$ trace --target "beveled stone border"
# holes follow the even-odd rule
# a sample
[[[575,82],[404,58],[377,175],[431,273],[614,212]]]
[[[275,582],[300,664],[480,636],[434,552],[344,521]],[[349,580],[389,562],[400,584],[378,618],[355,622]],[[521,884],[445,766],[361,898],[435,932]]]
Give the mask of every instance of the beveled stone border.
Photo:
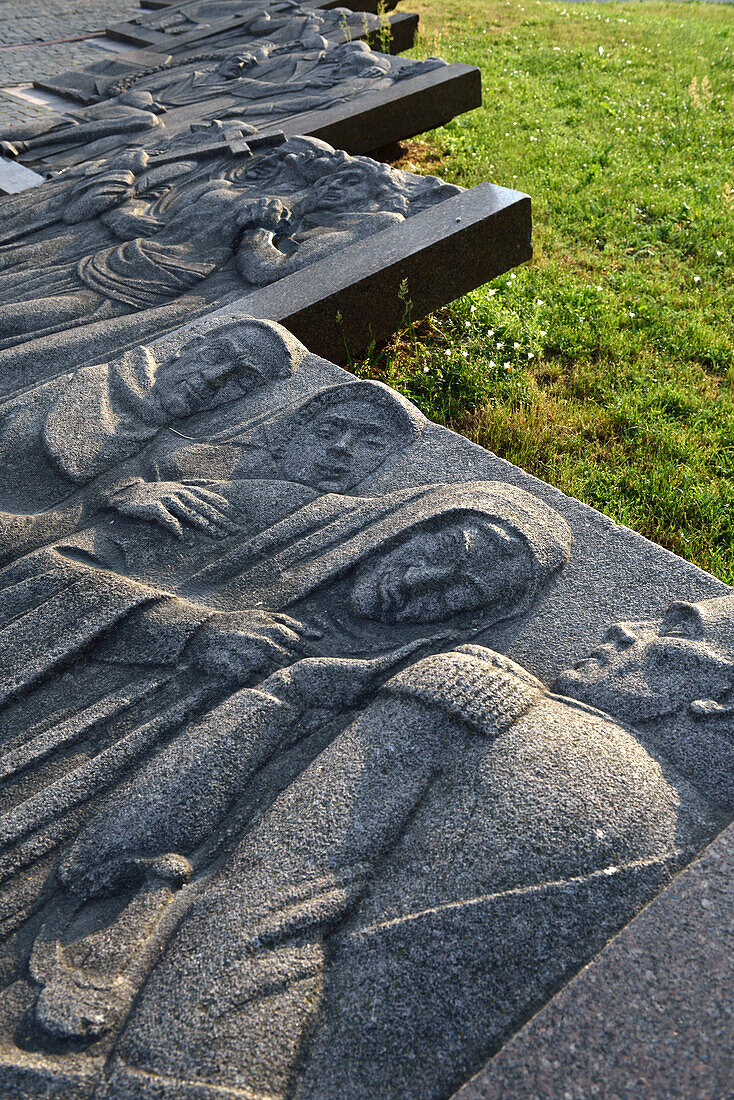
[[[734,827],[727,828],[560,991],[521,1029],[513,1035],[481,1072],[455,1094],[454,1100],[640,1100],[721,1100],[734,1094]]]

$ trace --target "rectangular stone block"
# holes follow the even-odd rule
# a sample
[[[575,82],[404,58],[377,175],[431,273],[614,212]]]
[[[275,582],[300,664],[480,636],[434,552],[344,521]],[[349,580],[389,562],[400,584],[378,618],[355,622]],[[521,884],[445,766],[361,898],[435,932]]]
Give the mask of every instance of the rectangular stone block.
[[[245,40],[246,26],[264,9],[254,3],[240,6],[244,9],[228,18],[194,25],[190,31],[176,34],[156,29],[155,24],[162,22],[160,15],[145,22],[129,22],[110,25],[106,32],[110,38],[147,49],[155,49],[163,52],[199,48],[206,45],[216,48]],[[362,40],[393,53],[399,53],[411,48],[414,42],[418,24],[418,16],[410,13],[390,13],[381,17],[366,10],[352,11],[346,17],[341,14],[342,6],[331,20],[327,16],[333,7],[302,5],[322,14],[320,21],[324,26],[310,33],[319,33],[333,42]],[[293,40],[299,40],[309,34],[301,28],[302,20],[286,11],[280,19],[274,11],[271,22],[281,24],[293,19]],[[280,41],[286,33],[285,28],[278,32]],[[263,28],[262,37],[269,37],[268,32]]]
[[[187,134],[232,116],[263,133],[280,132],[318,137],[351,153],[366,153],[447,122],[457,115],[481,105],[480,69],[467,65],[447,65],[436,58],[423,63],[369,51],[367,45],[356,43],[322,49],[275,52],[244,71],[241,78],[220,75],[223,62],[218,56],[185,64],[165,58],[159,67],[108,80],[108,98],[84,108],[69,106],[66,119],[53,114],[47,126],[37,123],[0,131],[6,153],[12,152],[26,166],[48,172],[138,147],[152,153],[173,140],[185,140]],[[119,88],[140,96],[139,107],[111,100]],[[94,76],[100,89],[103,76]]]
[[[203,31],[179,36],[164,47],[154,46],[113,56],[87,66],[49,77],[34,80],[34,86],[83,104],[92,104],[106,97],[110,88],[122,80],[141,76],[163,64],[173,67],[199,57],[203,51],[222,51],[222,62],[227,60],[226,51],[242,52],[256,49],[264,44],[269,48],[271,40],[266,34],[248,34],[244,23],[231,19],[225,26],[221,24]],[[354,13],[346,27],[338,22],[325,23],[331,13],[323,11],[316,17],[315,30],[326,31],[331,46],[361,41],[376,49],[398,54],[413,45],[419,17],[408,13],[390,13],[384,26],[379,17],[366,13]],[[298,28],[309,22],[308,9],[303,7],[301,20],[292,19],[293,33],[287,23],[275,44],[281,49],[300,49],[302,36]]]
[[[145,48],[151,47],[163,49],[169,49],[176,40],[184,35],[202,32],[235,20],[239,23],[247,19],[253,19],[266,10],[273,21],[279,22],[279,16],[288,16],[288,5],[276,3],[265,9],[254,0],[220,0],[215,6],[207,0],[188,0],[186,4],[166,5],[157,12],[144,12],[134,18],[109,26],[106,31],[109,37]],[[341,11],[347,7],[332,0],[323,3],[303,5],[326,12],[337,6]],[[338,20],[338,26],[345,30],[347,26],[352,30],[357,26],[357,20],[342,13]],[[377,0],[372,7],[357,6],[349,11],[369,11],[376,15],[378,10]],[[373,30],[379,23],[369,20]],[[396,7],[395,2],[387,7]],[[383,15],[387,8],[381,8]],[[327,21],[326,27],[333,25]]]
[[[417,321],[435,309],[531,258],[531,203],[527,194],[483,183],[339,255],[325,259],[313,267],[254,293],[243,305],[254,314],[284,323],[304,342],[316,348],[318,354],[343,364],[375,342],[386,339],[404,325],[408,314]]]
[[[350,9],[354,11],[362,10],[374,13],[393,10],[397,5],[397,0],[392,0],[386,3],[381,3],[381,0],[356,0],[350,4]],[[140,7],[145,10],[156,11],[172,7],[184,7],[185,5],[176,3],[176,0],[140,0]],[[310,6],[319,7],[327,10],[334,7],[345,6],[337,0],[324,0],[318,3],[313,3],[309,0]]]
[[[432,177],[418,177],[362,157],[352,157],[312,139],[279,135],[246,136],[228,127],[147,159],[139,153],[98,165],[90,173],[59,177],[25,195],[4,201],[4,229],[0,243],[13,244],[11,278],[0,296],[4,317],[0,338],[0,388],[8,393],[36,378],[54,376],[79,364],[109,357],[229,302],[265,318],[287,321],[321,353],[342,359],[393,333],[405,320],[408,300],[415,319],[531,257],[530,200],[526,195],[487,184],[465,191]],[[54,262],[39,271],[36,265],[40,251]]]
[[[731,838],[716,838],[734,810],[732,707],[734,591],[716,579],[426,418],[403,396],[312,354],[282,326],[247,315],[240,302],[99,362],[28,382],[3,401],[0,441],[0,835],[4,969],[0,978],[0,1085],[9,1100],[241,1099],[243,1095],[326,1100],[444,1100],[506,1046],[464,1096],[723,1096],[729,1091]],[[628,1068],[637,1041],[648,1051],[641,1070]]]

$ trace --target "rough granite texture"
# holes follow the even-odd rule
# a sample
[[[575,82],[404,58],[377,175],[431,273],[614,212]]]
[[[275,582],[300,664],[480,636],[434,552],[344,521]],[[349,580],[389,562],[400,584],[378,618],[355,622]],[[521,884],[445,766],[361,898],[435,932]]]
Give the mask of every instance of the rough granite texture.
[[[446,1100],[719,833],[734,809],[734,744],[731,737],[734,595],[726,585],[425,418],[385,386],[353,377],[311,354],[282,328],[227,309],[111,361],[27,383],[3,405],[0,550],[0,733],[3,950],[0,956],[0,1079],[9,1097],[228,1099],[245,1096]]]
[[[659,1100],[720,1100],[734,1095],[734,870],[734,830],[730,827],[596,958],[502,1049],[480,1074],[456,1094],[455,1100]]]

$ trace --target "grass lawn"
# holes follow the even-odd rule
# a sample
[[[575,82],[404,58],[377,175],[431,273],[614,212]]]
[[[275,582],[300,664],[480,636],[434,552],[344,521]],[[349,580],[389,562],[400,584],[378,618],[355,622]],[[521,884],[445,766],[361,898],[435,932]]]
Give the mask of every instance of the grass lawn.
[[[700,3],[560,3],[544,0],[412,0],[422,17],[423,35],[414,56],[436,55],[481,66],[485,106],[406,146],[400,167],[436,173],[465,187],[486,180],[527,191],[533,198],[535,258],[533,262],[407,329],[386,347],[352,364],[358,374],[384,379],[414,400],[429,415],[734,584],[734,145],[734,6]]]

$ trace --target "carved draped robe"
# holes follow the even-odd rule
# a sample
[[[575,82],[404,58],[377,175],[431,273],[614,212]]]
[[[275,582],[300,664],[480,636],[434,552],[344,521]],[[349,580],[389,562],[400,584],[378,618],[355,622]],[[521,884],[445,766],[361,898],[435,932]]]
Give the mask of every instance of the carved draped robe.
[[[702,796],[664,762],[652,757],[633,733],[600,711],[548,693],[538,681],[510,661],[480,647],[466,646],[452,653],[428,658],[395,677],[363,714],[328,747],[259,820],[205,895],[197,902],[154,973],[118,1046],[118,1073],[155,1082],[159,1074],[180,1083],[240,1087],[270,1098],[368,1097],[387,1090],[394,1097],[445,1097],[485,1060],[505,1035],[594,953],[718,829],[718,815]]]

